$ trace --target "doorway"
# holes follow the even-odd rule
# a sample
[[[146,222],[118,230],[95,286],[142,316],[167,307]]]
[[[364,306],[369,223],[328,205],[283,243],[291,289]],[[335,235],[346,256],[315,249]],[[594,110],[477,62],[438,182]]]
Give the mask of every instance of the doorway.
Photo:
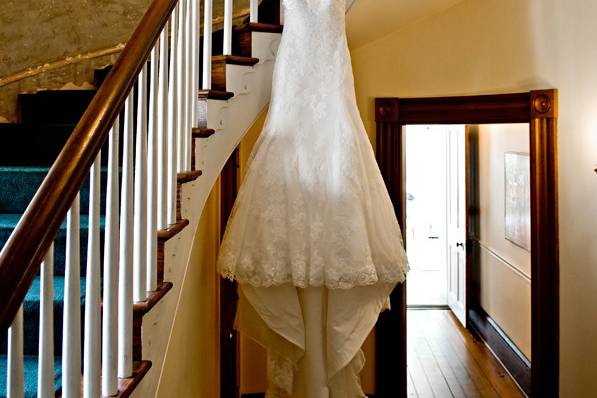
[[[405,127],[406,222],[405,237],[410,267],[408,278],[407,301],[408,308],[450,308],[463,325],[466,325],[465,307],[466,293],[466,255],[465,250],[466,228],[466,170],[465,143],[466,125],[410,125]]]
[[[391,98],[376,98],[377,146],[378,161],[403,230],[406,224],[407,198],[405,176],[405,126],[435,124],[467,124],[526,123],[528,127],[530,194],[530,258],[532,278],[531,285],[531,327],[533,363],[528,369],[529,377],[528,395],[535,397],[557,397],[559,382],[559,278],[557,188],[557,90],[543,90],[515,94],[460,97],[407,99]],[[377,327],[377,395],[384,397],[406,397],[407,391],[406,315],[407,301],[407,283],[398,286],[392,294],[392,310],[381,315]],[[461,257],[466,266],[463,275],[465,288],[463,299],[463,319],[468,328],[482,338],[495,351],[503,351],[501,358],[510,358],[517,355],[483,313],[478,296],[479,270],[475,261],[476,246],[465,232],[463,246],[470,248]],[[473,204],[465,208],[465,227],[474,232],[476,209]],[[471,181],[472,176],[465,172],[465,185]],[[475,155],[467,153],[465,159]],[[408,236],[404,236],[408,247]]]

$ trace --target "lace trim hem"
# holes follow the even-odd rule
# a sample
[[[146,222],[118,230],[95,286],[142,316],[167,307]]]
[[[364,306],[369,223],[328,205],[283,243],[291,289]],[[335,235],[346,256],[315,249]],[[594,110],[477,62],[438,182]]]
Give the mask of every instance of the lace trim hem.
[[[240,275],[232,270],[228,269],[223,269],[219,271],[223,278],[256,287],[267,288],[290,284],[300,288],[317,287],[325,287],[329,289],[339,289],[343,290],[350,289],[361,286],[369,286],[381,283],[403,283],[406,279],[406,275],[409,270],[409,266],[405,265],[399,272],[388,275],[379,275],[376,271],[362,274],[357,276],[351,276],[336,278],[332,278],[325,280],[308,280],[305,278],[298,278],[291,275],[285,275],[277,278],[252,276],[250,277]]]

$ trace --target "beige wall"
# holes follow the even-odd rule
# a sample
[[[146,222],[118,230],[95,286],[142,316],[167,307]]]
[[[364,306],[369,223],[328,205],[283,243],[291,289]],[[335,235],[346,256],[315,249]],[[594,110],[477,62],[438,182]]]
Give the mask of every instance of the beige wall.
[[[220,243],[220,180],[218,179],[205,205],[194,241],[189,268],[185,277],[178,308],[160,382],[156,396],[167,398],[173,397],[218,398],[220,389],[220,305],[219,276],[216,271],[216,261]],[[265,385],[265,354],[259,346],[241,337],[241,386],[245,386],[243,392],[250,392],[253,385],[257,387],[256,392],[266,391],[260,386]],[[251,128],[240,145],[241,173],[244,168],[251,149],[261,130],[266,115],[264,111]]]
[[[467,0],[436,16],[418,22],[352,51],[359,106],[370,135],[374,136],[373,98],[377,96],[427,96],[495,93],[554,87],[560,90],[559,148],[559,204],[560,208],[561,310],[561,397],[591,397],[597,389],[597,345],[592,337],[597,333],[597,266],[597,248],[594,227],[597,216],[597,177],[593,171],[597,158],[597,50],[595,42],[597,35],[597,2],[588,0]]]
[[[504,157],[506,152],[529,153],[529,124],[515,124],[513,125],[484,125],[478,127],[479,159],[478,171],[479,175],[479,238],[481,245],[480,272],[481,282],[480,290],[482,307],[497,323],[527,357],[531,359],[531,308],[530,304],[531,290],[530,252],[514,244],[504,237],[505,231],[504,219],[505,205]]]
[[[172,397],[215,398],[219,397],[220,377],[219,280],[216,270],[216,260],[220,239],[220,183],[218,179],[207,201],[201,217],[191,254],[190,263],[184,282],[170,340],[156,397],[170,398]]]

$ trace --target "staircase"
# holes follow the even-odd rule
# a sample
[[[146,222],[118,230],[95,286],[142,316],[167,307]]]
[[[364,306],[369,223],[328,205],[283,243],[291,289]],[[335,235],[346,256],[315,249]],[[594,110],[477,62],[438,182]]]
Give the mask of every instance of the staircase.
[[[72,396],[133,396],[146,397],[155,395],[198,222],[209,193],[231,153],[269,101],[272,70],[282,25],[252,22],[236,27],[226,24],[224,32],[211,32],[209,25],[204,32],[204,63],[198,62],[199,40],[189,33],[199,30],[198,12],[189,0],[155,0],[121,57],[114,67],[95,73],[100,90],[48,91],[19,95],[20,124],[0,124],[0,133],[6,140],[0,148],[0,241],[0,283],[2,328],[0,332],[0,397]],[[142,40],[141,33],[154,30],[154,37],[144,39],[151,43],[127,85],[128,92],[112,92]],[[67,185],[79,177],[67,170],[87,169],[100,152],[91,149],[86,156],[78,156],[93,135],[97,137],[101,154],[90,173],[83,171],[71,194]],[[257,21],[257,13],[278,17],[279,3],[264,1],[259,8],[253,3],[251,20]],[[121,97],[112,116],[93,112],[107,107],[111,97]],[[65,205],[52,207],[56,197],[69,198]],[[163,73],[162,65],[176,67],[182,62],[183,68]],[[174,110],[174,103],[185,104],[186,113]],[[181,85],[180,70],[188,67],[184,75],[188,85]],[[98,128],[99,117],[113,119]],[[80,212],[71,197],[78,192]],[[157,214],[153,224],[149,215],[154,207]],[[120,235],[114,236],[114,226],[120,224]],[[221,55],[218,41],[229,54]],[[114,262],[114,250],[120,251],[120,258]],[[43,236],[44,229],[51,231],[49,240]],[[177,49],[164,46],[164,38]],[[152,171],[165,177],[152,179]],[[201,73],[205,76],[200,86],[197,80]],[[64,220],[68,208],[72,218]],[[154,234],[148,229],[155,224]],[[116,322],[115,328],[105,327]]]

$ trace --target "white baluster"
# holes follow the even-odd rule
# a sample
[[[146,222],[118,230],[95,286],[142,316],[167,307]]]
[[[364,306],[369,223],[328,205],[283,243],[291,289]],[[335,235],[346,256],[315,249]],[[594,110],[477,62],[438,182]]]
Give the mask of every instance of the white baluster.
[[[121,197],[120,230],[119,276],[118,345],[118,377],[125,378],[132,376],[132,328],[133,294],[133,247],[131,243],[133,239],[133,127],[134,114],[133,92],[128,95],[125,105],[123,153]]]
[[[178,64],[179,60],[178,53],[178,25],[179,7],[180,3],[178,3],[173,12],[171,22],[171,42],[170,46],[171,50],[170,59],[170,74],[168,104],[168,117],[169,121],[168,128],[168,166],[167,189],[167,224],[170,225],[176,223],[176,187],[177,161],[176,157],[177,151],[177,120],[178,112],[177,108],[178,98]]]
[[[151,68],[149,102],[148,154],[147,219],[147,232],[146,236],[147,244],[147,264],[146,287],[146,291],[155,291],[157,288],[157,158],[159,113],[158,84],[158,43],[151,52]]]
[[[224,5],[224,27],[223,50],[223,55],[232,55],[232,22],[233,4],[233,0],[225,0]]]
[[[198,127],[197,112],[197,92],[199,87],[198,83],[199,75],[199,67],[200,63],[199,58],[200,53],[199,44],[199,29],[200,25],[199,14],[200,2],[198,1],[191,1],[192,6],[191,31],[192,32],[191,39],[192,43],[191,56],[191,80],[189,98],[191,102],[190,108],[191,114],[191,121],[190,130],[194,127]],[[192,164],[192,156],[191,152],[192,148],[192,142],[191,131],[188,132],[190,138],[189,143],[189,150],[187,154],[188,158],[187,163],[189,167],[187,169],[193,169],[196,165]]]
[[[168,110],[169,112],[168,75],[169,65],[168,60],[169,46],[168,33],[169,23],[162,32],[160,38],[158,97],[158,128],[157,151],[157,186],[158,190],[157,199],[157,229],[165,229],[167,225],[167,208],[168,204],[167,195],[167,179],[168,181],[167,162],[167,139],[169,123]]]
[[[80,397],[81,375],[81,318],[80,265],[80,201],[78,193],[67,216],[67,230],[66,259],[64,289],[64,301],[62,339],[62,397],[67,398]]]
[[[141,302],[145,300],[147,295],[146,282],[147,268],[147,240],[147,138],[147,62],[138,77],[137,102],[137,121],[134,188],[134,236],[133,240],[134,250],[133,265],[134,269],[133,286],[133,302]]]
[[[104,241],[104,275],[102,333],[102,396],[114,396],[118,390],[117,370],[118,348],[118,291],[119,241],[119,134],[119,118],[117,117],[111,130],[109,136],[108,170],[106,201],[106,211]]]
[[[190,137],[192,126],[192,100],[191,96],[192,76],[192,59],[191,61],[192,53],[191,49],[192,47],[191,27],[192,11],[192,4],[195,0],[187,0],[186,4],[185,23],[185,68],[185,84],[184,88],[185,92],[185,127],[183,131],[183,142],[182,171],[190,170],[190,163],[189,159],[190,149]]]
[[[257,23],[258,21],[258,13],[259,1],[257,0],[250,0],[250,22],[253,23]]]
[[[95,398],[101,396],[101,357],[100,348],[101,342],[100,305],[101,282],[100,241],[100,205],[101,151],[96,158],[90,172],[89,211],[87,252],[85,316],[84,349],[84,358],[83,397],[88,398]]]
[[[179,0],[178,28],[178,49],[177,72],[178,76],[177,99],[177,134],[176,157],[176,169],[178,173],[184,171],[184,139],[186,128],[185,122],[186,118],[186,103],[185,99],[186,87],[186,32],[185,21],[186,5],[187,1]]]
[[[52,244],[49,249],[41,266],[40,309],[39,332],[38,382],[38,397],[43,398],[50,398],[55,396],[55,390],[54,343],[54,258],[54,245]]]
[[[23,309],[21,305],[8,332],[8,352],[7,375],[7,398],[23,398],[24,394],[24,380],[23,347]]]
[[[203,79],[202,88],[206,90],[212,89],[211,88],[212,60],[212,23],[213,25],[212,16],[212,0],[205,0],[204,7],[204,35],[203,58]]]

